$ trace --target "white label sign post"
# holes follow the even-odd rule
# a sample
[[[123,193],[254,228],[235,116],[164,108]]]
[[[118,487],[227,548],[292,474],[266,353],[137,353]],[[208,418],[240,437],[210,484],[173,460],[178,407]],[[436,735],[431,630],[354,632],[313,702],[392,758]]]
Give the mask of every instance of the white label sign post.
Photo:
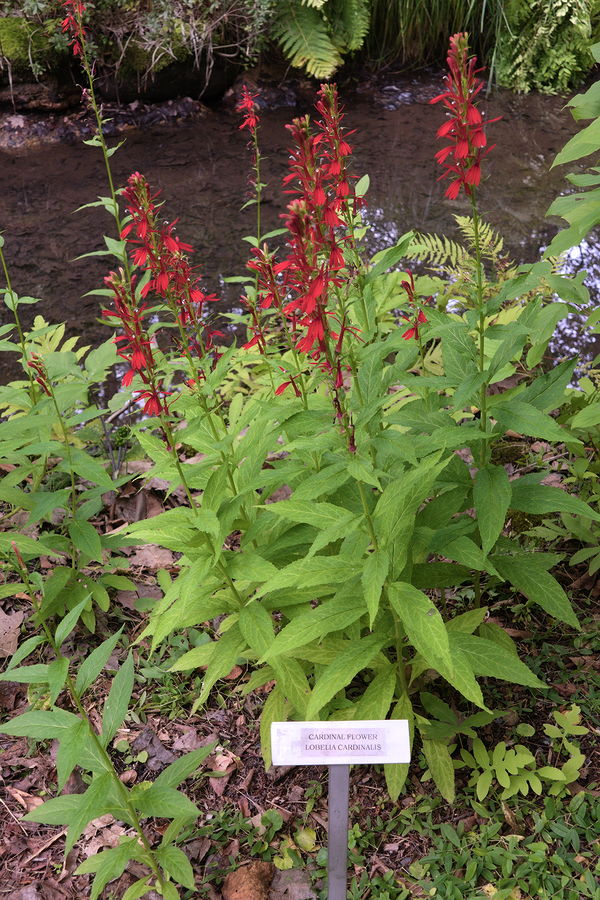
[[[327,765],[329,770],[328,808],[328,900],[346,900],[349,787],[349,769],[351,764],[406,763],[410,762],[410,744],[407,720],[364,720],[360,721],[308,722],[274,722],[271,726],[272,761],[274,765]]]

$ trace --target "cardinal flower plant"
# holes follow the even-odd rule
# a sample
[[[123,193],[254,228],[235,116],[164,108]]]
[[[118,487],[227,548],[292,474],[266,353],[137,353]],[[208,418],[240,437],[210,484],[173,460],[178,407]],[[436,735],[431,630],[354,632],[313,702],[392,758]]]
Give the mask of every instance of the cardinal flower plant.
[[[199,752],[173,764],[149,787],[125,788],[110,761],[110,743],[126,714],[133,687],[133,655],[122,663],[105,706],[101,733],[87,716],[82,697],[119,642],[120,633],[101,644],[75,674],[61,647],[83,616],[93,629],[94,590],[72,593],[64,587],[104,577],[104,585],[124,586],[105,550],[148,541],[179,553],[175,569],[158,577],[163,591],[135,643],[138,655],[155,649],[172,634],[202,628],[207,639],[178,658],[171,670],[203,673],[194,711],[210,702],[212,688],[240,662],[249,668],[242,692],[267,691],[259,724],[264,758],[270,764],[269,724],[286,719],[408,719],[439,790],[449,802],[454,798],[453,732],[436,727],[434,694],[450,697],[475,726],[489,721],[488,679],[501,679],[539,692],[545,689],[504,629],[486,619],[499,591],[576,630],[580,626],[568,597],[551,571],[561,556],[540,551],[509,526],[514,514],[573,514],[597,523],[600,515],[571,493],[545,484],[542,466],[511,480],[499,458],[508,430],[578,452],[582,441],[551,413],[563,404],[576,361],[540,366],[555,324],[573,304],[588,299],[580,278],[566,279],[548,259],[519,269],[505,265],[479,213],[477,192],[490,150],[477,67],[463,33],[451,37],[445,91],[436,99],[448,113],[437,135],[448,142],[437,154],[450,201],[466,196],[472,215],[458,219],[467,242],[455,281],[415,275],[400,264],[425,252],[424,238],[411,232],[370,259],[365,249],[367,178],[353,175],[351,139],[335,85],[321,86],[314,119],[303,116],[288,125],[289,168],[284,180],[283,229],[261,235],[259,117],[255,94],[245,89],[239,107],[250,141],[257,224],[244,285],[246,340],[228,347],[211,325],[211,303],[190,260],[191,248],[159,211],[162,202],[145,177],[136,171],[121,191],[114,191],[99,108],[97,140],[107,164],[110,196],[98,202],[114,216],[116,235],[105,240],[116,261],[101,290],[104,320],[113,328],[122,392],[110,408],[133,403],[141,413],[132,432],[153,465],[149,473],[182,490],[183,503],[108,539],[90,538],[90,522],[108,475],[97,462],[85,518],[77,477],[88,478],[75,409],[49,444],[43,465],[30,463],[40,484],[57,452],[72,481],[60,498],[65,532],[89,550],[49,586],[34,565],[42,550],[23,542],[4,548],[43,632],[18,650],[5,677],[47,685],[48,707],[13,719],[4,732],[60,738],[58,762],[61,786],[77,761],[87,767],[92,781],[84,794],[51,800],[29,815],[32,820],[70,824],[69,849],[89,819],[109,811],[129,825],[131,838],[79,868],[96,874],[93,898],[135,858],[149,867],[134,896],[153,887],[167,897],[178,896],[174,882],[194,888],[193,874],[172,842],[196,810],[176,788],[203,760]],[[9,281],[5,296],[14,314],[27,381],[22,383],[23,408],[7,407],[13,445],[20,423],[67,402],[66,386],[81,382],[81,354],[64,371],[24,334]],[[66,28],[93,86],[81,3],[67,2]],[[24,468],[3,500],[32,507],[30,472]],[[175,819],[156,848],[144,837],[143,818],[158,815]],[[385,774],[391,799],[400,796],[408,766],[387,765]],[[20,666],[44,641],[50,662]],[[64,538],[47,540],[55,555],[69,550]],[[37,519],[49,530],[52,519],[44,507]],[[74,713],[56,706],[65,691]],[[252,371],[251,390],[241,374]]]

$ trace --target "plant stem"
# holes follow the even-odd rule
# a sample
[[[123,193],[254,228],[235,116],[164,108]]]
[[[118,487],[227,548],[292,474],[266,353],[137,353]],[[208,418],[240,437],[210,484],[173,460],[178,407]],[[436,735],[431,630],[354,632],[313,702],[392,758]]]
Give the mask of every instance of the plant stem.
[[[471,189],[470,197],[472,210],[474,244],[476,263],[476,307],[479,312],[478,332],[479,336],[479,370],[482,375],[485,368],[485,318],[484,301],[483,274],[480,233],[480,222],[477,205],[475,189]],[[487,431],[487,385],[483,383],[480,390],[480,428],[485,434]],[[488,456],[486,441],[482,441],[480,451],[480,467],[485,466]]]
[[[156,877],[158,886],[162,889],[165,884],[159,864],[142,827],[140,820],[130,800],[127,789],[120,779],[108,752],[99,737],[83,705],[71,676],[67,674],[65,685],[75,708],[86,724],[90,736],[99,754],[103,760],[105,767],[120,795],[132,825],[147,855],[147,863]],[[18,564],[24,581],[27,585],[30,602],[37,615],[40,611],[40,606],[35,598],[35,592],[31,584],[28,571],[19,555],[17,555]],[[63,657],[46,622],[42,620],[41,624],[44,634],[57,659]]]
[[[35,402],[35,382],[31,370],[27,368],[27,351],[24,333],[17,306],[15,295],[13,291],[9,271],[3,251],[3,240],[0,240],[0,259],[6,282],[7,290],[11,298],[13,314],[19,337],[23,365],[26,371],[29,382],[29,393],[32,402]]]

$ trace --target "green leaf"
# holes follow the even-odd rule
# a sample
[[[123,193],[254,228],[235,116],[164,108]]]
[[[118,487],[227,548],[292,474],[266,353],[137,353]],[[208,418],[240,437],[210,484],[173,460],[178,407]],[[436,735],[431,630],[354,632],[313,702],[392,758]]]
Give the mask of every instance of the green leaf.
[[[102,721],[102,740],[105,746],[107,745],[125,719],[132,693],[134,681],[134,669],[133,658],[131,650],[126,659],[121,665],[114,679],[107,699],[104,706]]]
[[[510,430],[525,435],[548,441],[572,444],[581,442],[573,438],[566,428],[560,426],[553,418],[539,410],[531,404],[512,399],[494,404],[492,413],[504,430]]]
[[[263,584],[257,593],[259,597],[281,588],[289,588],[297,586],[308,587],[315,587],[319,585],[334,585],[341,586],[360,571],[361,567],[359,561],[353,562],[343,556],[318,556],[307,559],[301,559],[293,562],[277,572],[277,574]]]
[[[123,626],[118,631],[94,649],[90,655],[85,658],[79,669],[76,679],[76,691],[80,697],[87,689],[95,680],[103,669],[117,644],[123,632]]]
[[[390,641],[389,637],[375,633],[352,643],[351,647],[339,654],[336,660],[327,666],[318,678],[311,693],[306,711],[307,720],[316,719],[320,711],[343,687],[347,686],[360,671],[368,667],[370,663],[384,645]]]
[[[577,160],[596,152],[600,149],[600,119],[596,119],[572,137],[564,146],[554,159],[551,168],[560,165]]]
[[[203,680],[201,692],[196,702],[198,706],[203,704],[214,684],[220,679],[228,675],[245,646],[245,642],[242,636],[238,625],[234,625],[218,640],[216,650],[212,656]]]
[[[91,740],[88,724],[83,720],[78,720],[72,727],[69,733],[60,740],[56,757],[57,779],[57,788],[60,793],[76,765],[81,764],[82,752],[86,743]]]
[[[50,711],[35,710],[27,712],[2,725],[1,733],[17,736],[22,736],[40,739],[57,739],[61,740],[66,737],[73,727],[79,723],[80,719],[74,714],[64,710],[54,709]]]
[[[386,784],[390,798],[394,802],[398,799],[407,778],[410,764],[406,763],[397,764],[385,763],[384,769]],[[391,715],[391,719],[406,719],[409,724],[409,732],[410,746],[412,750],[414,735],[414,715],[412,705],[408,694],[403,694],[399,699],[395,706]]]
[[[423,753],[435,784],[443,798],[449,803],[453,803],[455,798],[455,782],[453,762],[447,744],[443,741],[423,739],[422,743]]]
[[[534,688],[544,688],[548,687],[511,651],[495,642],[479,637],[458,632],[452,632],[449,636],[451,648],[457,647],[465,654],[475,675],[487,676]]]
[[[306,711],[310,693],[310,687],[305,672],[298,660],[280,656],[271,662],[278,686],[285,697],[290,702],[301,718],[308,718]]]
[[[518,478],[511,483],[512,491],[511,508],[529,513],[542,515],[555,512],[564,512],[594,520],[600,522],[600,514],[583,501],[559,488],[540,484],[531,484],[523,478]]]
[[[492,556],[492,561],[501,575],[530,600],[538,605],[551,616],[577,629],[581,628],[567,596],[557,581],[547,572],[543,562],[537,559],[535,553],[516,556]]]
[[[473,490],[474,504],[477,514],[477,521],[484,553],[489,553],[502,531],[504,526],[511,496],[511,486],[506,471],[503,466],[493,466],[489,465],[479,470],[476,476]]]
[[[269,694],[263,708],[260,720],[260,739],[261,751],[266,769],[270,768],[272,764],[271,739],[271,724],[274,722],[285,722],[289,717],[291,710],[281,689],[276,685]]]
[[[37,822],[42,824],[59,825],[67,824],[74,819],[83,803],[83,795],[79,794],[73,794],[71,795],[62,795],[56,798],[50,799],[27,814],[23,818],[24,820]]]
[[[115,811],[114,802],[110,802],[114,791],[113,774],[107,772],[95,777],[90,785],[80,798],[80,802],[72,818],[67,819],[69,826],[65,842],[65,856],[69,853],[90,821],[103,815],[110,811]]]
[[[394,666],[390,664],[383,672],[378,672],[375,677],[369,684],[357,702],[354,711],[354,718],[358,720],[366,720],[370,719],[381,720],[386,718],[393,700],[396,686],[396,671]]]
[[[48,669],[47,681],[50,694],[50,703],[53,705],[63,689],[67,677],[69,665],[69,660],[64,657],[59,657],[49,664]]]
[[[370,282],[389,269],[406,256],[408,250],[414,238],[415,234],[413,231],[409,231],[400,237],[395,245],[378,252],[373,257],[371,261],[372,266],[367,275],[367,281]]]
[[[81,874],[96,873],[90,894],[90,900],[98,900],[106,884],[121,876],[130,859],[135,857],[137,838],[130,838],[123,841],[116,847],[96,853],[83,861],[75,870],[74,874]],[[150,876],[142,880],[147,884]],[[126,896],[127,892],[123,896],[123,900]]]
[[[444,671],[451,672],[453,667],[448,636],[442,617],[431,600],[424,594],[409,584],[397,582],[389,586],[389,595],[391,604],[401,621],[410,643],[433,668],[440,672]]]
[[[281,516],[292,521],[312,525],[321,530],[336,524],[348,518],[349,511],[345,508],[336,506],[330,503],[291,499],[267,505],[265,511]]]
[[[484,552],[475,544],[475,542],[465,535],[462,535],[457,538],[446,545],[444,553],[448,558],[472,569],[488,572],[493,575],[497,575],[496,571]]]
[[[88,522],[75,519],[68,522],[68,529],[70,538],[77,549],[92,560],[102,562],[102,549],[100,537],[93,526]]]
[[[122,900],[138,900],[150,892],[150,884],[151,876],[149,875],[136,880],[123,894]],[[163,892],[163,898],[166,896]]]
[[[29,666],[17,667],[0,674],[0,681],[11,681],[19,683],[47,683],[48,677],[48,664],[34,664]]]
[[[11,658],[8,664],[7,671],[8,672],[31,654],[40,644],[44,643],[45,639],[46,639],[44,634],[38,634],[29,638],[21,644]],[[14,587],[14,585],[10,585],[10,587]],[[24,584],[22,587],[26,587]]]
[[[579,428],[586,429],[594,427],[600,424],[600,402],[591,403],[579,411],[568,421],[571,428]]]
[[[354,591],[342,591],[332,599],[325,601],[315,608],[299,615],[281,630],[262,657],[260,662],[271,661],[274,657],[281,656],[324,636],[334,631],[341,631],[349,625],[358,620],[364,613],[364,600]]]
[[[378,612],[382,589],[388,574],[390,562],[388,552],[382,549],[377,549],[367,557],[361,577],[365,600],[369,616],[369,627],[372,628],[374,622]]]
[[[58,625],[56,629],[54,638],[56,647],[60,648],[62,644],[71,633],[75,627],[83,610],[88,603],[89,599],[89,594],[70,611]]]
[[[141,785],[130,792],[130,798],[136,810],[144,817],[196,819],[200,813],[198,809],[184,794],[179,791],[161,784],[154,783],[151,787],[146,789]]]
[[[176,788],[199,768],[202,763],[215,747],[215,742],[207,745],[185,754],[167,766],[157,777],[154,784],[160,787]]]
[[[195,890],[195,878],[192,866],[186,854],[179,848],[173,845],[168,845],[155,850],[156,855],[162,868],[178,883],[191,890]]]

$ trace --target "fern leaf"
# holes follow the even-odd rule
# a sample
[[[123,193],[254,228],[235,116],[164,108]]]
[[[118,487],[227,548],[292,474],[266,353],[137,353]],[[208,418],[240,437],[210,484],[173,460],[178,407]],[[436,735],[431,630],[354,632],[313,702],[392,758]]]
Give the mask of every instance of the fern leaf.
[[[406,254],[410,258],[417,258],[426,264],[438,267],[450,266],[456,269],[470,257],[464,247],[443,235],[427,233],[417,233],[414,240]]]
[[[321,10],[326,4],[327,0],[301,0],[304,6],[315,8],[313,9]]]
[[[482,255],[490,259],[497,259],[504,247],[504,239],[487,223],[480,220],[478,230],[478,238]],[[475,244],[475,233],[473,221],[472,217],[455,215],[454,217],[461,232],[468,244],[473,248]]]
[[[342,51],[354,51],[361,47],[369,30],[370,18],[370,7],[369,0],[331,0],[325,11],[330,25],[330,31],[333,36],[337,47]]]
[[[329,35],[327,24],[318,10],[304,5],[298,0],[288,0],[280,5],[273,27],[273,34],[280,44],[284,53],[293,66],[305,69],[308,74],[317,78],[328,79],[342,62],[340,53]]]

